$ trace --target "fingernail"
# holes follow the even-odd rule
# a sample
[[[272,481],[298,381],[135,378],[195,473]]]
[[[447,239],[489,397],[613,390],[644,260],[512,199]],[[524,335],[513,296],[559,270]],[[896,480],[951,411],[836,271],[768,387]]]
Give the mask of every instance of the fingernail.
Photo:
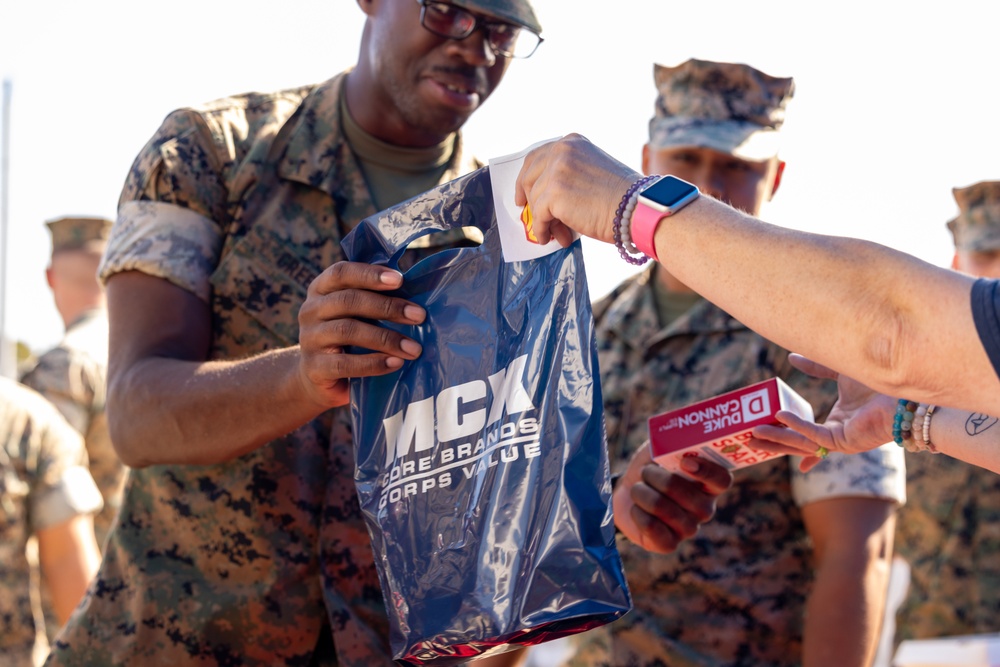
[[[396,357],[387,357],[385,361],[386,367],[392,369],[398,369],[403,365],[404,361],[403,359]]]
[[[424,316],[424,311],[421,307],[413,305],[408,305],[404,307],[404,316],[409,320],[415,322],[419,322],[423,320]]]
[[[402,275],[398,272],[390,270],[382,271],[379,277],[381,283],[388,285],[397,286],[402,283]]]
[[[690,457],[685,457],[681,459],[680,464],[681,468],[688,472],[696,473],[702,468],[697,458]]]
[[[409,339],[404,339],[400,344],[401,349],[408,354],[412,356],[418,356],[422,350],[422,346],[418,343]]]

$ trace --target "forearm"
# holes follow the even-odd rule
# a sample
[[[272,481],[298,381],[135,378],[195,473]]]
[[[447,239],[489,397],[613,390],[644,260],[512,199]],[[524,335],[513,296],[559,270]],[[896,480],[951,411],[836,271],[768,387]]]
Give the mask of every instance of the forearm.
[[[1000,474],[1000,428],[997,424],[997,418],[979,413],[950,408],[936,408],[933,414],[929,428],[929,434],[931,441],[939,452]]]
[[[888,575],[888,562],[880,559],[868,564],[849,559],[845,562],[827,562],[817,572],[812,593],[807,604],[803,648],[803,667],[847,667],[851,666],[864,667],[870,664],[875,654],[883,616]]]
[[[677,278],[769,339],[861,381],[885,394],[1000,413],[1000,384],[977,335],[970,308],[971,279],[871,242],[805,233],[765,224],[704,195],[675,216],[667,217],[656,230],[656,248],[660,259]]]
[[[826,666],[867,666],[874,657],[882,621],[889,575],[895,520],[895,504],[887,499],[848,496],[813,502],[803,507],[803,519],[813,543],[815,579],[806,609],[802,664],[807,667]]]
[[[972,277],[936,267],[875,243],[807,233],[769,225],[704,195],[657,225],[654,244],[659,260],[682,282],[766,337],[889,395],[1000,414],[1000,383],[976,331],[971,308]],[[578,135],[571,135],[533,150],[525,159],[515,190],[515,202],[531,204],[537,238],[543,243],[554,237],[567,246],[573,230],[606,242],[613,242],[612,220],[623,195],[639,175]]]
[[[93,521],[91,515],[79,515],[61,523],[41,530],[38,534],[40,570],[51,593],[53,609],[60,624],[64,624],[83,597],[91,579],[96,575],[102,559],[93,533]]]
[[[113,441],[123,461],[133,467],[161,464],[212,464],[235,458],[299,427],[327,409],[308,396],[299,377],[298,346],[237,361],[218,361],[202,362],[153,357],[136,362],[109,386],[109,417]]]

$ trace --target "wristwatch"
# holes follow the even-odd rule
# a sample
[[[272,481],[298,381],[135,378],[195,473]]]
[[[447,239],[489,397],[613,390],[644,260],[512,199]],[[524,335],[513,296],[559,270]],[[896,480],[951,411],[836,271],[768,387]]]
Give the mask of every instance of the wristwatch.
[[[654,235],[657,227],[661,220],[675,213],[699,197],[700,192],[696,186],[676,177],[667,175],[640,192],[632,216],[630,233],[632,241],[638,249],[653,259],[658,260],[655,250]]]

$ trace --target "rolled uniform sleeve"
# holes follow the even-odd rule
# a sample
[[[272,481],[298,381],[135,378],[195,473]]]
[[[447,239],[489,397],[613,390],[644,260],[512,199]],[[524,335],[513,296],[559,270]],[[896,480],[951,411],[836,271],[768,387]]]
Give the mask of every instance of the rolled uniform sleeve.
[[[202,116],[191,110],[181,110],[170,115],[138,156],[129,173],[119,203],[118,213],[99,272],[102,282],[122,271],[137,271],[167,280],[208,302],[210,295],[210,278],[218,262],[227,218],[227,191],[224,174],[230,158],[223,143],[222,147]]]
[[[37,461],[36,478],[30,497],[28,509],[33,530],[37,531],[60,523],[78,515],[99,512],[103,504],[101,495],[86,465],[86,455],[82,438],[53,408],[46,428],[41,431]]]
[[[800,457],[794,457],[792,467],[792,492],[796,504],[801,507],[813,502],[834,498],[851,497],[866,497],[893,501],[898,505],[903,505],[906,500],[905,464],[903,450],[891,442],[876,449],[856,454],[840,454],[834,453],[806,474],[799,470]]]

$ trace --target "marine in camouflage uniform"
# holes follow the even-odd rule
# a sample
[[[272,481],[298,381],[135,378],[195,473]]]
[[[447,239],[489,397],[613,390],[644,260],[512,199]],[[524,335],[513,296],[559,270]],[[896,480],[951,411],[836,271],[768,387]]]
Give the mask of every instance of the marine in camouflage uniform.
[[[113,448],[105,413],[108,337],[107,313],[98,289],[90,296],[81,313],[78,308],[68,309],[60,294],[55,298],[66,325],[65,335],[58,345],[42,354],[34,367],[24,374],[22,382],[39,392],[55,405],[67,420],[85,439],[91,473],[98,485],[104,501],[104,508],[95,518],[95,531],[99,545],[103,546],[119,506],[126,469]],[[103,252],[112,221],[101,218],[65,217],[46,222],[52,238],[53,263],[67,253],[81,253],[98,259]],[[54,290],[76,290],[78,285],[63,285],[56,280],[50,284]],[[96,269],[93,277],[86,277],[97,285]]]
[[[101,504],[100,495],[86,467],[86,456],[82,440],[50,404],[36,393],[6,378],[0,377],[0,662],[6,667],[35,667],[48,648],[32,584],[31,567],[26,550],[29,537],[78,516],[99,511]]]
[[[908,505],[900,513],[896,536],[897,554],[909,564],[910,580],[907,595],[896,615],[896,641],[1000,631],[1000,476],[986,469],[947,456],[906,452]],[[955,245],[954,268],[979,277],[1000,278],[1000,181],[986,181],[953,190],[960,214],[948,223]]]
[[[719,497],[715,516],[669,555],[650,553],[621,536],[618,541],[635,606],[634,611],[610,625],[579,637],[570,664],[647,666],[802,665],[806,609],[814,584],[813,522],[837,516],[838,524],[863,517],[858,503],[871,507],[872,534],[891,540],[891,511],[903,498],[902,456],[894,446],[855,456],[833,456],[808,474],[800,473],[796,459],[781,457],[735,471],[732,488]],[[812,404],[821,420],[837,398],[836,385],[806,376],[789,365],[787,351],[771,343],[679,283],[657,264],[617,287],[594,306],[612,473],[624,473],[633,454],[648,440],[648,420],[651,416],[773,377],[780,377]],[[766,169],[775,155],[774,137],[793,89],[791,79],[776,79],[745,65],[690,60],[675,68],[656,67],[656,82],[661,93],[644,156],[644,167],[656,164],[650,153],[666,149],[678,176],[697,182],[702,190],[755,213],[763,201],[756,186],[770,178]],[[740,194],[743,173],[761,166],[760,178],[753,177],[750,197]],[[707,175],[724,174],[735,156],[745,168],[725,177],[725,187]],[[828,543],[846,538],[841,529],[824,526]],[[859,554],[859,570],[850,576],[857,579],[869,563]]]
[[[205,466],[156,465],[133,470],[96,584],[80,612],[63,632],[49,661],[50,665],[334,665],[371,667],[390,664],[387,619],[368,537],[355,492],[350,410],[345,407],[329,410],[285,436],[227,462]],[[457,132],[435,149],[441,161],[412,169],[416,155],[367,135],[346,110],[346,90],[359,68],[321,84],[276,93],[242,95],[171,114],[137,159],[126,182],[101,275],[113,284],[120,272],[135,271],[168,281],[208,304],[211,312],[210,360],[234,360],[293,346],[299,341],[299,313],[311,282],[328,266],[343,259],[339,240],[360,220],[396,202],[401,181],[415,194],[482,165],[464,153]],[[412,32],[399,40],[430,40],[434,54],[476,46],[421,34],[416,3],[386,4],[377,11],[412,14]],[[536,22],[527,2],[466,2],[489,14],[535,28]],[[464,239],[435,234],[417,248],[413,260],[439,249],[430,243],[466,243]],[[112,331],[115,327],[115,295],[111,294]],[[370,13],[361,54],[374,19]]]

